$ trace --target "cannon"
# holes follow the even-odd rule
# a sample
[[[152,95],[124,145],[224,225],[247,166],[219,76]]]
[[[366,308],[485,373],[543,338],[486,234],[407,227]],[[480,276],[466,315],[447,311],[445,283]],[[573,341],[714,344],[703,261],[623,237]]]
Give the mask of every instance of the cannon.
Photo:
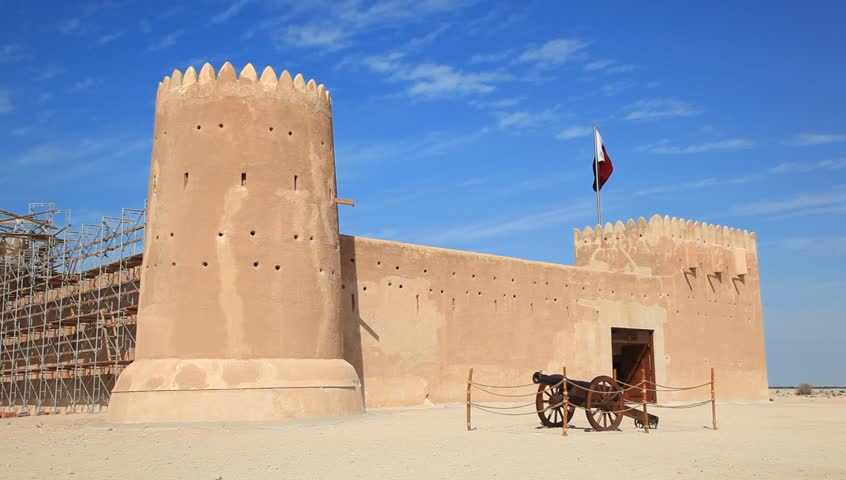
[[[595,431],[610,431],[618,428],[624,416],[632,418],[637,428],[643,428],[643,412],[625,405],[624,391],[614,379],[608,376],[597,376],[591,381],[567,379],[568,410],[564,412],[564,393],[563,376],[555,374],[549,375],[536,371],[532,377],[532,382],[539,385],[536,397],[536,410],[542,424],[548,427],[562,427],[564,421],[570,422],[577,406],[585,409],[587,420]],[[658,428],[659,417],[648,413],[649,428]]]

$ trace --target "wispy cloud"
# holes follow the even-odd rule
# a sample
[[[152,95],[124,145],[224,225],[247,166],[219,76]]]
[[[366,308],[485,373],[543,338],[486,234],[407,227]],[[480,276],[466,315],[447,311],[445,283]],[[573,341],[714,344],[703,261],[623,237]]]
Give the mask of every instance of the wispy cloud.
[[[828,133],[800,133],[789,140],[785,143],[792,145],[813,145],[846,142],[846,134]]]
[[[556,137],[560,139],[567,140],[578,138],[585,137],[592,135],[593,131],[591,127],[571,126],[566,128],[557,134]]]
[[[503,112],[498,112],[498,126],[501,128],[525,128],[538,126],[560,118],[557,106],[539,112],[521,111],[507,113]]]
[[[490,132],[487,128],[466,132],[433,132],[400,141],[380,143],[376,142],[358,145],[354,144],[345,144],[338,147],[336,157],[339,168],[359,167],[365,164],[386,161],[398,161],[402,159],[418,158],[443,155],[458,147],[475,141]]]
[[[6,63],[11,62],[17,60],[22,57],[22,47],[18,44],[11,44],[0,45],[0,63]]]
[[[280,51],[286,51],[289,47],[327,51],[334,51],[344,49],[356,44],[359,37],[379,30],[394,30],[408,25],[433,20],[441,16],[449,15],[473,3],[469,0],[461,1],[425,0],[418,1],[404,0],[395,0],[366,4],[357,0],[345,0],[336,2],[325,0],[318,0],[306,3],[295,0],[281,0],[273,4],[285,13],[270,19],[263,24],[263,28],[270,34],[275,48]],[[314,16],[313,11],[323,11],[323,15]]]
[[[507,59],[514,54],[514,50],[506,50],[498,53],[478,54],[473,55],[470,60],[470,63],[476,64],[485,63],[496,63],[501,62]]]
[[[770,173],[775,173],[779,174],[790,173],[820,172],[828,170],[837,170],[846,169],[846,157],[815,162],[784,162],[770,169]]]
[[[755,144],[752,140],[735,138],[737,139],[727,139],[691,145],[681,146],[676,146],[670,145],[665,141],[660,142],[655,144],[639,146],[636,150],[657,154],[683,155],[684,154],[695,154],[718,150],[744,149],[753,147]]]
[[[688,117],[700,114],[701,112],[690,104],[683,101],[672,99],[645,99],[630,104],[626,109],[627,113],[624,118],[627,120],[649,120],[665,118]]]
[[[724,185],[743,184],[772,175],[793,174],[814,172],[824,176],[830,171],[846,169],[846,158],[835,159],[812,162],[785,162],[761,171],[752,172],[745,175],[726,178],[708,178],[686,182],[655,186],[637,191],[634,195],[652,195],[677,191],[683,191]]]
[[[215,15],[209,21],[216,24],[225,22],[235,15],[247,4],[248,0],[237,0],[227,7],[226,9]]]
[[[470,178],[465,180],[459,185],[464,186],[473,186],[482,184],[486,182],[486,179],[482,178]]]
[[[0,89],[0,114],[9,113],[14,111],[14,106],[11,99],[11,90],[7,89]]]
[[[601,60],[598,60],[586,63],[583,69],[586,72],[622,73],[631,71],[637,68],[635,65],[627,64],[619,64],[616,60],[605,59]]]
[[[770,215],[779,214],[793,216],[798,216],[825,213],[846,213],[846,192],[842,191],[821,193],[805,193],[784,199],[752,202],[734,206],[729,210],[729,214],[739,216]]]
[[[811,256],[842,257],[846,256],[846,236],[832,235],[834,236],[813,236],[791,237],[762,242],[762,246],[775,246],[773,247],[794,251],[801,254]]]
[[[87,77],[83,79],[74,83],[73,86],[68,89],[68,92],[82,92],[89,91],[101,82],[90,77]]]
[[[498,72],[465,72],[448,65],[428,62],[415,65],[399,61],[403,56],[395,53],[390,55],[368,57],[363,60],[363,64],[375,72],[389,74],[388,81],[408,83],[404,93],[410,97],[425,99],[431,99],[457,95],[475,95],[491,93],[495,90],[498,83],[510,79],[510,75]]]
[[[55,77],[64,72],[64,69],[58,66],[50,64],[43,68],[35,77],[35,81],[44,81],[49,80]]]
[[[105,45],[110,43],[118,39],[123,36],[124,32],[114,32],[114,33],[103,35],[98,38],[97,43],[100,45]]]
[[[550,209],[533,214],[515,217],[490,220],[443,231],[428,238],[427,242],[442,244],[471,242],[482,239],[495,237],[517,233],[535,231],[554,226],[565,224],[584,217],[586,211],[589,211],[589,204],[583,202],[577,206]]]
[[[547,42],[539,47],[529,48],[517,57],[517,61],[521,63],[529,63],[533,64],[539,68],[547,68],[565,63],[570,60],[579,57],[589,45],[589,43],[578,39],[570,38],[559,38]]]
[[[173,32],[165,36],[158,41],[148,46],[148,51],[155,51],[164,49],[169,47],[175,44],[178,38],[181,37],[184,32],[180,30],[180,31]]]
[[[59,25],[59,31],[65,34],[68,34],[78,32],[82,30],[83,26],[81,18],[77,17],[73,17],[63,22]]]
[[[31,132],[32,128],[33,127],[26,126],[24,127],[19,127],[12,130],[11,129],[11,134],[14,136],[24,136]]]
[[[636,85],[633,82],[624,80],[619,80],[621,81],[612,82],[604,85],[600,88],[600,92],[605,96],[613,96],[618,94]]]

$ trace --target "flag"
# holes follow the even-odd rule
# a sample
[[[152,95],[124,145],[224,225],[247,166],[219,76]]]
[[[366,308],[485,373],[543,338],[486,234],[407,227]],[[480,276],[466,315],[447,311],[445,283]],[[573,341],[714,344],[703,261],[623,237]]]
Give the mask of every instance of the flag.
[[[613,172],[613,167],[610,156],[607,153],[602,139],[597,129],[594,129],[595,153],[595,159],[593,163],[594,180],[593,183],[593,190],[597,192],[597,166],[598,164],[599,176],[598,182],[600,191]]]

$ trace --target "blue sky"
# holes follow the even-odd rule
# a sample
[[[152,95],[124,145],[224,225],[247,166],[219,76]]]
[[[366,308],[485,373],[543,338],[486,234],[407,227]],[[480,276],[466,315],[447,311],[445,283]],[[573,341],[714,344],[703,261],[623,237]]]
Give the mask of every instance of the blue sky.
[[[573,262],[571,229],[596,222],[592,188],[590,124],[597,122],[616,170],[603,191],[604,216],[610,221],[660,213],[757,231],[771,384],[846,384],[841,352],[846,333],[846,117],[843,2],[823,2],[804,7],[795,2],[653,2],[490,2],[449,0],[319,1],[228,0],[179,5],[175,2],[1,2],[0,33],[0,208],[22,211],[30,201],[50,201],[72,210],[75,223],[95,221],[124,207],[140,208],[145,203],[156,83],[175,68],[230,61],[239,69],[247,62],[301,73],[327,85],[333,95],[336,154],[340,196],[358,201],[354,208],[341,207],[341,232],[569,264]]]

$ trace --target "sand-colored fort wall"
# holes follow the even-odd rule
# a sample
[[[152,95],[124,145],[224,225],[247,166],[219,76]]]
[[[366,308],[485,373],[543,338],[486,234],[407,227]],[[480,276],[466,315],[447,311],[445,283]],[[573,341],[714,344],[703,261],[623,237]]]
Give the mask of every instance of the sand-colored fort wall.
[[[476,378],[502,385],[526,384],[534,370],[557,371],[565,364],[571,376],[586,379],[611,372],[611,327],[653,329],[656,382],[666,385],[692,385],[706,382],[710,366],[716,368],[720,399],[759,400],[767,399],[767,381],[754,240],[749,234],[732,235],[722,246],[709,239],[702,245],[664,233],[664,220],[659,218],[602,233],[621,237],[615,250],[604,251],[610,244],[590,231],[576,233],[578,267],[553,264],[349,236],[341,236],[342,305],[345,322],[345,357],[359,370],[368,407],[458,401],[463,399],[468,367],[474,367]],[[703,262],[694,275],[670,267],[677,257]],[[708,390],[659,395],[659,401],[704,398]],[[726,264],[719,280],[709,275],[707,269]],[[623,258],[633,256],[642,263],[629,268]]]

